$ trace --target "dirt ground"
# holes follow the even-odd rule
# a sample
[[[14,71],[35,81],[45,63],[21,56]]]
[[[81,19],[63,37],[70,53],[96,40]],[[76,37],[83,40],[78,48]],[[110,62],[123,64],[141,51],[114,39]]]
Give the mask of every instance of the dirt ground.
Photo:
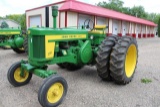
[[[100,79],[97,74],[96,68],[93,66],[86,66],[79,70],[72,72],[62,69],[55,65],[49,66],[49,69],[56,70],[59,75],[63,76],[66,80],[68,84],[68,92],[66,98],[63,102],[59,107],[160,107],[160,65],[159,67],[160,61],[160,38],[151,38],[149,39],[139,39],[138,41],[139,51],[139,55],[137,68],[133,79],[131,83],[127,85],[118,85],[113,82],[105,82]],[[7,77],[7,72],[9,68],[13,63],[21,60],[22,59],[27,59],[27,56],[24,54],[17,54],[10,49],[4,50],[0,48],[0,107],[41,107],[38,101],[38,91],[44,80],[36,76],[33,76],[29,84],[21,87],[14,87],[8,82]],[[152,80],[152,82],[147,84],[142,83],[140,79],[146,78]]]

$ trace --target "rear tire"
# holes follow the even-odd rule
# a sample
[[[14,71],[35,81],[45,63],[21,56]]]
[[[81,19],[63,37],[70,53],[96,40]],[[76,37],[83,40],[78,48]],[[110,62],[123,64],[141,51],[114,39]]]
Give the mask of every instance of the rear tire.
[[[122,37],[122,38],[118,40],[117,44],[115,45],[111,54],[110,67],[111,75],[113,79],[114,79],[116,83],[121,84],[128,84],[132,79],[135,72],[136,67],[137,63],[138,55],[138,48],[136,39],[132,38],[133,37],[129,37],[125,36],[127,37]]]
[[[107,36],[99,47],[99,49],[97,53],[96,61],[96,65],[98,74],[103,80],[107,80],[107,81],[111,80],[110,72],[109,67],[111,65],[109,65],[111,50],[112,52],[112,48],[116,43],[118,39],[118,37],[116,36],[109,36],[108,38]]]

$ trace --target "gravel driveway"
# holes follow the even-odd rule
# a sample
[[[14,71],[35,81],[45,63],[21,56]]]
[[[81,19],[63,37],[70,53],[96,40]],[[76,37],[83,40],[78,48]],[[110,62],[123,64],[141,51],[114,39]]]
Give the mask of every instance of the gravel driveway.
[[[78,71],[70,72],[64,69],[62,69],[55,65],[49,66],[49,69],[57,70],[60,75],[64,77],[67,81],[69,86],[67,95],[65,101],[59,107],[160,107],[160,49],[160,38],[152,38],[150,39],[138,39],[139,51],[139,55],[137,68],[133,79],[131,83],[125,86],[121,85],[117,85],[112,82],[105,82],[100,79],[97,75],[96,68],[91,66],[87,66]],[[11,50],[6,50],[0,49],[0,107],[41,107],[38,101],[38,92],[39,88],[43,82],[43,79],[33,75],[32,79],[28,85],[20,87],[14,87],[8,82],[7,77],[7,73],[8,69],[13,63],[22,59],[27,59],[27,56],[23,54],[20,55],[15,53]],[[141,83],[141,78],[147,78],[152,80],[152,82],[147,84]]]

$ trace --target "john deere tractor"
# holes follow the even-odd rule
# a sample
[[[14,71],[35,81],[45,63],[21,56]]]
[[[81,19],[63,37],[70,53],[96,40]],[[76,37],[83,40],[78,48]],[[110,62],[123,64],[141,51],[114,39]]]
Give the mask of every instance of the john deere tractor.
[[[40,104],[44,107],[54,107],[59,105],[63,100],[66,95],[68,86],[66,80],[62,77],[58,75],[56,71],[52,70],[47,70],[47,66],[52,64],[56,64],[62,68],[65,68],[69,70],[74,70],[82,68],[85,65],[96,65],[98,74],[103,80],[113,80],[119,84],[128,84],[132,80],[137,64],[138,52],[136,39],[127,36],[119,38],[115,35],[107,37],[105,32],[106,26],[101,25],[97,25],[91,26],[93,22],[89,19],[86,19],[82,28],[82,29],[65,28],[61,29],[56,28],[56,20],[58,9],[55,5],[52,8],[52,13],[54,21],[54,28],[30,28],[28,31],[29,35],[28,40],[28,61],[22,60],[14,64],[9,68],[8,73],[8,79],[11,84],[15,87],[25,85],[30,82],[32,77],[32,73],[42,78],[46,78],[46,79],[40,88],[38,94],[38,99]]]
[[[13,49],[13,51],[14,51],[19,54],[22,53],[24,53],[25,52],[23,46],[24,42],[24,38],[26,37],[22,36],[22,33],[20,28],[0,28],[0,47],[4,48],[9,47]]]

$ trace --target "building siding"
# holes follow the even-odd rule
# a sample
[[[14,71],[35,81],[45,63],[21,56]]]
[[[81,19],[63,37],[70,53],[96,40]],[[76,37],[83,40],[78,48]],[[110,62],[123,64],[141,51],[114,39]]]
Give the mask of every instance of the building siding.
[[[113,21],[110,17],[109,20],[109,32],[107,33],[112,34],[113,22]]]
[[[60,25],[60,29],[61,28],[65,27],[65,12],[60,12],[61,16],[60,14],[60,23],[59,21]]]
[[[72,12],[67,12],[67,26],[69,27],[70,26],[77,27],[78,15],[78,13]]]

